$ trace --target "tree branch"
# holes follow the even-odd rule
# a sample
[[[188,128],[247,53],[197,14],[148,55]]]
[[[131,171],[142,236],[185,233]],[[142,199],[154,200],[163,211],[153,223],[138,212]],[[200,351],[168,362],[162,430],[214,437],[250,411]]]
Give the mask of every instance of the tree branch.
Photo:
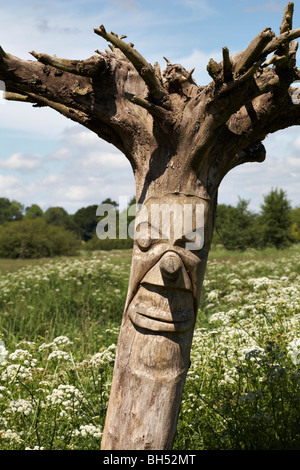
[[[169,98],[167,93],[157,75],[153,67],[143,58],[141,54],[136,51],[131,44],[127,44],[121,39],[116,35],[112,33],[107,33],[103,25],[101,25],[99,29],[96,28],[94,29],[95,33],[99,35],[105,39],[110,42],[115,46],[122,51],[127,58],[133,65],[146,84],[149,90],[151,97],[158,104],[162,104],[167,108],[169,103]]]
[[[207,71],[214,81],[217,86],[221,86],[222,82],[221,72],[222,68],[220,64],[219,64],[211,58],[207,66]]]
[[[281,34],[292,29],[292,25],[294,8],[294,4],[293,2],[289,2],[285,9],[283,18],[282,23],[280,28],[280,32]]]
[[[5,100],[12,101],[23,102],[36,103],[36,101],[35,101],[27,95],[18,93],[9,92],[5,91],[7,92],[4,92],[3,97]]]
[[[93,77],[106,67],[106,62],[104,58],[100,56],[93,56],[86,60],[76,60],[62,59],[42,53],[37,53],[33,50],[30,54],[34,57],[40,62],[46,65],[49,65],[59,70],[81,76]]]
[[[232,71],[232,64],[230,58],[229,51],[227,47],[223,47],[222,51],[223,57],[223,78],[225,83],[226,83],[230,82],[233,78]]]
[[[6,99],[11,100],[32,103],[35,107],[48,106],[74,121],[83,125],[94,132],[105,140],[114,145],[126,155],[130,156],[130,148],[134,145],[135,135],[143,136],[145,129],[138,113],[128,113],[124,106],[123,81],[121,77],[124,72],[124,65],[114,57],[104,57],[107,64],[102,73],[92,77],[80,75],[59,69],[50,64],[46,65],[39,61],[25,61],[6,53],[0,52],[0,79],[5,82],[6,90]],[[121,87],[121,94],[117,88]],[[140,129],[137,135],[136,129]]]
[[[262,54],[265,49],[267,44],[273,39],[275,35],[270,28],[266,28],[254,38],[247,48],[242,54],[237,61],[234,66],[234,75],[237,76],[244,72],[248,69],[253,66],[253,64],[262,58]]]
[[[261,56],[265,57],[271,53],[275,51],[282,45],[285,43],[289,43],[294,40],[300,37],[300,28],[289,31],[287,31],[281,34],[270,41],[268,45],[264,48],[261,54]]]
[[[3,50],[1,46],[0,47],[0,59],[2,59],[2,60],[7,57],[7,55],[4,50]]]
[[[175,118],[172,112],[169,111],[160,106],[155,105],[147,100],[144,99],[136,96],[129,93],[125,93],[125,97],[132,103],[137,105],[140,106],[145,109],[152,115],[157,117],[163,122],[167,124],[172,125],[175,123]]]
[[[223,62],[218,64],[211,59],[208,65],[208,70],[214,81],[214,86],[211,90],[211,98],[207,100],[207,112],[213,115],[215,119],[206,120],[208,124],[204,132],[217,136],[216,132],[220,132],[223,125],[244,105],[254,100],[265,93],[275,92],[279,87],[285,94],[292,82],[298,78],[295,66],[295,59],[298,43],[294,41],[300,34],[300,29],[291,30],[292,25],[293,5],[291,1],[286,8],[280,30],[280,34],[276,37],[269,27],[265,29],[254,38],[246,49],[233,57],[229,57],[228,48],[223,48]],[[266,62],[267,55],[275,51],[274,56]],[[233,77],[231,77],[231,68],[233,72]],[[273,68],[268,67],[273,64]]]

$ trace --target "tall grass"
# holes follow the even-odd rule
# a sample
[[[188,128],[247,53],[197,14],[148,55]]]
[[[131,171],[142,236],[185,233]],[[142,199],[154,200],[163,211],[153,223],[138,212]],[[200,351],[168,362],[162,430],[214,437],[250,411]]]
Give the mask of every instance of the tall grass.
[[[60,258],[10,266],[0,261],[3,273],[0,277],[0,359],[0,449],[99,449],[110,387],[118,333],[127,290],[131,252],[116,252],[86,254],[76,258]],[[174,449],[300,449],[300,357],[299,262],[300,258],[299,247],[284,252],[272,251],[266,253],[246,252],[243,256],[217,249],[211,253],[204,285],[191,354],[191,365],[184,392]]]
[[[50,341],[62,334],[78,340],[84,353],[96,353],[103,344],[103,339],[101,331],[111,325],[119,324],[121,318],[127,290],[129,271],[129,259],[121,260],[117,251],[112,257],[103,254],[96,256],[83,256],[79,258],[73,258],[57,259],[39,264],[28,265],[24,267],[0,277],[0,307],[1,311],[0,326],[0,331],[8,343],[25,340],[32,341],[39,339]]]

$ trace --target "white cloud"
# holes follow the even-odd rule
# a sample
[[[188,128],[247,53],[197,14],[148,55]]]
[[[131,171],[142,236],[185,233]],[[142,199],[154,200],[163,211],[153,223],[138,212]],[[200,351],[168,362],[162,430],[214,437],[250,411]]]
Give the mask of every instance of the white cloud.
[[[120,153],[114,152],[116,153],[108,152],[102,153],[98,152],[92,152],[85,158],[79,161],[78,160],[77,170],[83,169],[91,174],[97,173],[102,174],[106,174],[112,171],[129,170],[129,164],[125,156]]]
[[[133,0],[109,0],[114,3],[122,9],[127,10],[134,10],[139,9],[139,5]]]
[[[283,154],[280,155],[268,152],[265,162],[259,163],[248,163],[240,166],[232,170],[224,179],[220,186],[219,193],[219,202],[229,204],[235,206],[238,201],[238,195],[242,198],[250,201],[249,208],[255,211],[259,211],[261,203],[263,202],[263,196],[267,194],[274,188],[283,189],[286,193],[288,198],[293,206],[299,205],[300,197],[300,157],[290,154],[286,156]]]
[[[34,170],[40,167],[42,163],[41,157],[37,155],[24,155],[20,153],[13,153],[8,159],[0,161],[0,168],[11,170],[23,171]]]
[[[1,176],[0,183],[1,195],[12,199],[16,199],[26,206],[36,202],[44,209],[50,206],[63,206],[70,214],[82,207],[93,204],[99,204],[108,197],[117,200],[121,196],[133,197],[135,190],[133,173],[130,165],[125,156],[111,145],[105,142],[91,132],[77,125],[63,129],[58,148],[51,153],[47,154],[42,157],[33,155],[24,155],[16,153],[0,163],[1,167],[15,176]],[[14,175],[20,170],[22,170],[22,176],[18,178]],[[42,164],[43,172],[34,170],[40,170]],[[24,169],[29,171],[24,175]]]
[[[300,151],[300,133],[299,136],[297,136],[293,144],[296,149]]]
[[[5,176],[0,174],[0,179],[1,195],[7,195],[9,191],[11,191],[15,186],[18,182],[18,179],[14,177],[10,176]]]
[[[73,157],[72,151],[69,148],[65,147],[61,147],[48,156],[49,159],[58,160],[65,160]]]
[[[37,192],[37,188],[36,184],[26,184],[22,178],[17,178],[13,176],[1,175],[0,173],[0,179],[1,197],[5,197],[11,200],[16,200],[20,202],[25,205],[30,205],[25,203],[27,201],[33,201]]]
[[[48,139],[52,137],[58,137],[66,125],[66,118],[50,108],[38,108],[40,109],[33,108],[31,104],[14,102],[10,101],[5,101],[5,103],[0,106],[0,128],[18,131],[27,132],[28,134],[35,135],[36,140]]]
[[[253,12],[255,13],[261,11],[282,11],[282,10],[284,7],[284,3],[280,2],[270,1],[267,3],[255,6],[248,7],[244,8],[244,11],[249,12]]]

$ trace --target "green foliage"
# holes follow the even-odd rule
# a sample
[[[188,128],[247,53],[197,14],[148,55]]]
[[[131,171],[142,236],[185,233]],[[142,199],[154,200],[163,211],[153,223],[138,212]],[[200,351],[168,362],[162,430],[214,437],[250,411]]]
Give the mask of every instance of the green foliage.
[[[0,225],[6,223],[4,222],[8,222],[22,219],[24,207],[19,202],[15,201],[10,201],[9,199],[5,198],[0,198]]]
[[[248,202],[240,198],[237,206],[233,207],[229,205],[221,204],[217,206],[216,223],[216,230],[224,245],[229,250],[244,250],[250,247],[257,247],[260,245],[259,226],[257,222],[257,215],[248,210]]]
[[[82,240],[86,242],[86,241],[90,240],[95,233],[97,224],[99,219],[96,215],[98,205],[92,205],[87,207],[79,209],[74,215],[74,221],[76,225],[78,234]]]
[[[275,189],[264,197],[264,202],[261,206],[261,219],[263,227],[263,241],[265,246],[272,245],[278,248],[286,247],[291,243],[292,239],[290,231],[291,223],[291,206],[288,200],[285,192],[281,189]]]
[[[107,213],[98,217],[98,222],[102,221],[106,223],[105,230],[106,234],[106,238],[100,239],[95,233],[84,246],[85,249],[93,251],[98,250],[129,249],[133,247],[133,242],[132,238],[128,236],[128,226],[136,217],[128,214],[128,208],[136,204],[135,198],[132,198],[129,203],[127,209],[125,209],[120,213],[117,209],[118,204],[110,199],[106,199],[102,204],[108,204],[114,207],[115,209],[111,215]],[[109,231],[109,223],[115,224],[115,230],[112,231],[112,237]],[[122,238],[124,235],[128,238]],[[121,232],[121,239],[120,236],[120,231]]]
[[[25,217],[32,218],[30,219],[35,219],[43,216],[43,211],[37,204],[33,204],[30,206],[25,208]]]
[[[268,247],[282,248],[296,242],[300,242],[300,208],[291,208],[284,191],[275,189],[265,196],[260,213],[254,213],[248,209],[249,201],[239,199],[236,207],[224,204],[218,204],[216,215],[215,232],[212,245],[222,244],[227,250],[239,250],[243,251],[249,248],[262,249]],[[127,235],[127,239],[123,239],[124,234],[128,234],[128,226],[134,219],[134,215],[129,216],[126,210],[119,212],[117,203],[109,198],[105,199],[102,203],[111,205],[115,211],[112,216],[112,220],[116,222],[114,233],[101,240],[97,235],[97,227],[99,222],[104,219],[107,221],[107,214],[97,215],[98,205],[91,205],[80,209],[74,214],[68,214],[63,207],[50,207],[45,212],[36,204],[27,207],[24,214],[24,208],[18,201],[10,201],[5,198],[0,198],[0,226],[7,222],[18,221],[22,219],[32,219],[41,218],[50,226],[59,227],[71,233],[83,242],[83,248],[89,251],[100,250],[129,249],[133,247],[133,240]],[[56,239],[59,246],[55,249],[52,242],[50,249],[47,243],[41,241],[41,230],[38,228],[38,235],[34,239],[39,239],[37,251],[42,254],[35,254],[33,249],[29,250],[29,256],[52,256],[56,253],[69,253],[69,250],[62,247],[62,237],[57,236],[61,231],[53,231],[53,240]],[[27,256],[27,251],[21,253],[12,247],[15,243],[16,235],[14,235],[12,243],[5,242],[8,249],[7,254],[0,246],[0,256],[10,257]],[[130,201],[127,209],[136,203],[135,196]],[[70,233],[67,234],[65,239],[71,241]],[[22,244],[19,239],[18,245]]]
[[[13,272],[9,272],[0,277],[0,313],[0,334],[5,332],[6,341],[13,342],[18,342],[25,338],[30,341],[34,341],[38,338],[53,342],[54,337],[63,334],[79,340],[82,347],[82,352],[95,353],[103,346],[103,338],[100,330],[114,324],[119,326],[126,298],[131,257],[124,259],[124,252],[110,256],[103,252],[94,254],[77,257],[51,259],[43,263],[30,265],[25,262],[23,268]]]
[[[248,202],[240,198],[236,207],[224,204],[219,204],[217,208],[214,240],[214,244],[221,243],[229,250],[244,250],[247,248],[255,248],[260,249],[275,246],[277,249],[289,246],[292,242],[296,242],[300,241],[300,217],[297,208],[292,210],[285,192],[281,189],[275,189],[265,196],[260,213],[255,213],[248,210]]]
[[[0,227],[0,257],[7,258],[37,258],[62,255],[74,255],[79,246],[79,242],[72,233],[67,231],[61,227],[56,227],[48,225],[41,217],[35,218],[25,217],[22,221],[8,223]]]
[[[107,238],[102,240],[100,239],[95,235],[83,246],[85,250],[93,251],[98,250],[106,250],[106,251],[118,249],[129,249],[133,247],[133,241],[131,238],[123,239],[113,239]]]
[[[294,242],[299,243],[300,241],[300,207],[295,207],[297,208],[292,209],[290,213],[291,219],[291,235]]]
[[[73,216],[68,214],[66,210],[61,207],[50,207],[45,211],[44,215],[44,219],[47,223],[51,225],[63,227],[66,230],[73,231],[75,234],[77,228]]]

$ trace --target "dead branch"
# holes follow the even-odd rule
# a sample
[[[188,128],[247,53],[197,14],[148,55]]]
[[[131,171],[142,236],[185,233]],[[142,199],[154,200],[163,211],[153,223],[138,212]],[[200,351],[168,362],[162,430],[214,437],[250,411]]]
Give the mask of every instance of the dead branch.
[[[5,91],[7,92],[4,92],[3,97],[6,100],[11,101],[24,102],[35,103],[35,101],[27,95],[18,93],[9,92]]]
[[[140,53],[133,48],[131,44],[127,44],[121,39],[116,35],[112,33],[107,33],[103,25],[101,25],[99,29],[96,28],[94,29],[95,33],[99,35],[105,39],[110,42],[115,46],[122,51],[127,58],[133,65],[148,87],[151,97],[156,103],[160,104],[164,104],[166,107],[168,103],[168,97],[167,93],[162,84],[158,78],[153,67],[144,59]]]
[[[132,103],[142,107],[143,108],[147,110],[150,114],[159,118],[162,122],[166,124],[173,125],[175,122],[175,117],[173,113],[164,109],[163,107],[155,105],[147,100],[144,99],[136,96],[129,93],[125,93],[125,97]]]
[[[231,81],[233,77],[232,72],[232,66],[230,58],[229,51],[227,47],[223,47],[222,51],[223,57],[223,78],[225,83],[227,83]]]
[[[265,49],[267,44],[273,39],[275,35],[270,28],[267,28],[257,35],[247,48],[242,54],[237,62],[234,66],[234,72],[235,76],[239,75],[250,67],[256,62],[261,59],[262,54]]]
[[[294,4],[293,2],[289,2],[285,9],[283,18],[282,23],[280,28],[280,32],[281,34],[292,29],[292,25],[294,8]]]
[[[222,84],[221,70],[221,65],[217,63],[214,59],[211,58],[207,66],[207,71],[209,74],[213,79],[216,85],[219,86]]]
[[[106,63],[105,59],[103,57],[93,56],[86,60],[75,60],[63,59],[43,53],[38,53],[32,50],[31,55],[33,56],[40,62],[46,65],[49,65],[61,71],[83,76],[91,77],[97,74],[105,67]]]

